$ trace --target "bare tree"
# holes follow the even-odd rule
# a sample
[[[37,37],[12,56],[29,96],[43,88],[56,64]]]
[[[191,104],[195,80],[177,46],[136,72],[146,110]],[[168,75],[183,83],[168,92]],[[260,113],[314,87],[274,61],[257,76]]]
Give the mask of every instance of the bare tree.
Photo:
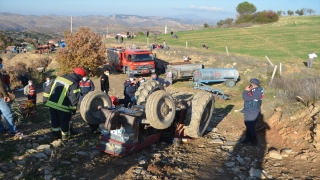
[[[306,12],[310,14],[310,15],[315,14],[315,10],[311,9],[312,8],[308,8],[307,7]]]

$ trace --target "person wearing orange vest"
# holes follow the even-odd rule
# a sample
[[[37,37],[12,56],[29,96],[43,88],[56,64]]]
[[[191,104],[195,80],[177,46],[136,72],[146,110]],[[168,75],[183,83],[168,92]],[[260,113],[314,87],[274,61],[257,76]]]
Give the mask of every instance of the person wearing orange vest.
[[[29,100],[33,100],[34,107],[37,107],[35,106],[36,104],[36,89],[34,85],[32,80],[29,80],[28,83],[29,84],[24,87],[24,95],[26,95],[28,99]]]

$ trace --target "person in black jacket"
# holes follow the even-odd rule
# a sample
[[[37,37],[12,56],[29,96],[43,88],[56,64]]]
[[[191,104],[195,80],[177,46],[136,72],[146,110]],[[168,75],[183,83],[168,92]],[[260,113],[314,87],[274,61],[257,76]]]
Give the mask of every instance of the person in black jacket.
[[[57,139],[68,140],[71,135],[78,134],[72,130],[71,123],[71,118],[76,112],[76,108],[79,100],[80,94],[79,82],[86,74],[85,70],[81,68],[75,68],[72,74],[69,74],[56,78],[53,83],[51,83],[47,86],[43,95],[43,101],[48,108],[49,106],[51,118],[52,132],[52,138]]]
[[[104,72],[104,73],[101,77],[100,81],[101,87],[101,91],[106,92],[104,93],[108,94],[109,88],[109,76],[108,78],[109,74],[109,69],[105,69]]]

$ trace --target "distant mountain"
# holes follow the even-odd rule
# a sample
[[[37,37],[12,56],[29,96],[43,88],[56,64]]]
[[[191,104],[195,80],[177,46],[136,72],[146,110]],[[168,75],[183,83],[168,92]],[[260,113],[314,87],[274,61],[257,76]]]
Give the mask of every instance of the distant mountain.
[[[198,29],[203,27],[204,21],[200,21],[194,17],[196,15],[189,15],[190,19],[186,18],[188,16],[174,17],[146,16],[129,15],[121,14],[114,14],[116,15],[104,16],[93,15],[87,16],[73,16],[72,20],[73,30],[77,30],[80,26],[81,27],[87,26],[94,31],[102,34],[106,32],[107,26],[110,33],[119,33],[119,31],[129,31],[133,32],[142,31],[147,31],[145,30],[160,32],[164,31],[164,26],[167,25],[169,31],[181,31],[193,29]],[[66,30],[70,30],[71,18],[70,16],[62,16],[50,14],[50,15],[35,16],[33,15],[24,15],[9,13],[0,13],[0,30],[9,30],[32,31],[46,33],[58,34],[62,34]]]

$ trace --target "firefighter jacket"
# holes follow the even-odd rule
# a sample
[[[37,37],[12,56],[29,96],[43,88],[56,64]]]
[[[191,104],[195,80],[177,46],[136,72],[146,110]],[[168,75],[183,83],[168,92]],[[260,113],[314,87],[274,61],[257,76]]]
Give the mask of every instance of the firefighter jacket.
[[[65,112],[74,112],[76,111],[77,103],[78,103],[80,94],[79,83],[75,75],[71,74],[68,74],[61,77],[56,78],[53,83],[51,83],[47,86],[45,91],[43,95],[43,100],[46,106],[50,107],[57,110]]]
[[[85,80],[87,81],[82,80],[79,82],[80,90],[80,95],[83,96],[90,92],[90,91],[94,91],[95,88],[93,82],[89,79]]]
[[[33,97],[36,96],[36,90],[34,85],[28,85],[24,87],[24,95]]]

